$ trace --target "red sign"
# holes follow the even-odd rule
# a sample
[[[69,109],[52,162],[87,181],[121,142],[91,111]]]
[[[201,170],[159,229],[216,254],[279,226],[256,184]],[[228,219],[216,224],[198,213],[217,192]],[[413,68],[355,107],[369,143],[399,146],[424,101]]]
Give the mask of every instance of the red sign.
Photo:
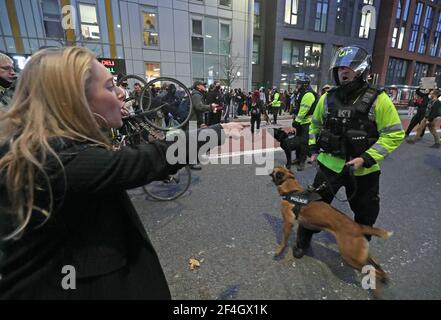
[[[107,59],[103,59],[105,60],[101,60],[101,62],[104,66],[108,67],[112,67],[115,66],[115,62],[111,60]]]
[[[109,70],[109,72],[116,76],[116,75],[121,74],[125,75],[126,71],[125,60],[119,59],[102,58],[98,58],[98,61]]]

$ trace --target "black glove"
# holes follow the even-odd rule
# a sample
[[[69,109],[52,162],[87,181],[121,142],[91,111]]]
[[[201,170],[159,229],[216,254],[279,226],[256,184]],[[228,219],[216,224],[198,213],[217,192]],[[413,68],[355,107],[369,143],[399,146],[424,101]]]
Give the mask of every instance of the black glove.
[[[293,128],[298,129],[301,127],[301,124],[296,121],[293,121],[293,125],[292,123]]]
[[[369,154],[365,152],[361,155],[361,159],[362,157],[364,161],[363,167],[367,168],[371,168],[373,166],[377,163]]]

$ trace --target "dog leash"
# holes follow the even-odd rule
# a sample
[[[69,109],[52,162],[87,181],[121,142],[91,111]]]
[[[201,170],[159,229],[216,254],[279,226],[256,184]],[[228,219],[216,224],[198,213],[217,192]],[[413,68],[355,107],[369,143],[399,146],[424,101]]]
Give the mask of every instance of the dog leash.
[[[308,189],[315,192],[320,193],[321,190],[327,189],[331,192],[334,197],[334,198],[343,203],[351,201],[355,196],[357,193],[358,189],[358,185],[355,176],[355,169],[353,165],[347,166],[345,166],[345,167],[341,173],[337,176],[335,180],[337,180],[341,175],[345,174],[347,169],[349,171],[348,173],[352,184],[354,188],[354,190],[350,197],[346,199],[340,199],[330,186],[332,185],[331,181],[328,178],[323,172],[317,162],[316,163],[315,167],[317,170],[317,174],[322,176],[325,180],[319,187],[315,188],[311,186]]]

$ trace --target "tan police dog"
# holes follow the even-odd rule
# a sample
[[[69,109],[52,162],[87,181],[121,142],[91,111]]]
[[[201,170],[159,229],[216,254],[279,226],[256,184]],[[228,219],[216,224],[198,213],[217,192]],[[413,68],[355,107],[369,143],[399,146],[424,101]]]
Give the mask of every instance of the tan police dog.
[[[309,229],[318,231],[324,230],[334,235],[341,255],[344,261],[357,270],[362,271],[363,267],[370,265],[375,268],[376,284],[375,296],[379,297],[381,285],[387,282],[388,278],[384,270],[369,255],[369,243],[364,235],[373,235],[387,240],[393,233],[382,229],[358,224],[345,215],[328,204],[322,201],[311,202],[301,209],[297,220],[293,210],[295,205],[286,200],[282,200],[281,205],[281,211],[283,219],[283,235],[281,245],[276,249],[275,257],[280,256],[287,246],[290,233],[296,220],[300,224]],[[278,167],[273,170],[271,176],[277,188],[280,196],[285,196],[297,192],[304,192],[305,190],[296,179],[294,173],[284,167]]]

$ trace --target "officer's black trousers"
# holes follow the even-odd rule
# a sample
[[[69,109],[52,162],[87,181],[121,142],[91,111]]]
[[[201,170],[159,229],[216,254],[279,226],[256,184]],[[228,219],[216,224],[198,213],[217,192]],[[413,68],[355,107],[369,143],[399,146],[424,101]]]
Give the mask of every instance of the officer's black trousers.
[[[309,129],[310,125],[308,124],[303,124],[305,125],[298,126],[296,130],[296,135],[297,135],[299,139],[300,145],[298,149],[296,149],[296,159],[300,161],[300,163],[305,163],[308,155],[309,153]]]
[[[273,113],[274,124],[277,124],[278,117],[278,113],[280,109],[280,107],[272,107],[272,115]]]
[[[320,170],[317,174],[313,186],[316,188],[322,185],[326,180],[328,185],[332,188],[332,193],[330,189],[325,189],[319,193],[324,201],[330,204],[334,198],[333,193],[336,194],[340,188],[344,186],[346,190],[346,194],[348,198],[353,197],[349,202],[351,209],[355,215],[354,221],[363,225],[374,226],[379,213],[379,184],[380,172],[371,173],[365,176],[355,177],[356,185],[355,187],[348,174],[337,174],[320,164]],[[305,249],[309,246],[312,236],[315,232],[305,228],[299,225],[297,236],[297,246]],[[371,236],[366,236],[369,241]],[[357,193],[353,196],[355,190]]]

